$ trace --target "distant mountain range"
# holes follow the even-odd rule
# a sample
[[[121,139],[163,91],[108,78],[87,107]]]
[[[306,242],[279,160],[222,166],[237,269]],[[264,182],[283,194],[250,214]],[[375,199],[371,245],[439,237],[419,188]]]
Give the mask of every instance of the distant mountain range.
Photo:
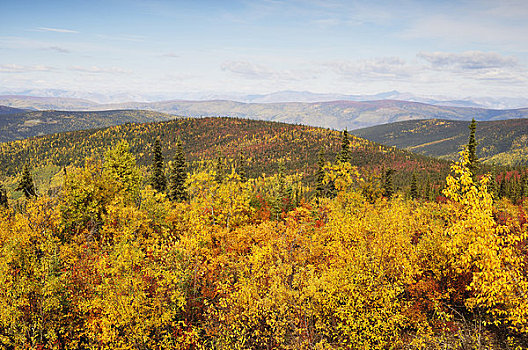
[[[0,105],[16,108],[39,110],[99,111],[106,110],[145,110],[187,117],[225,116],[282,122],[339,129],[347,128],[350,130],[388,123],[408,120],[431,119],[469,120],[473,118],[482,121],[522,118],[528,118],[528,108],[504,110],[498,110],[470,107],[462,107],[440,106],[422,103],[396,100],[358,101],[341,100],[337,101],[314,102],[247,103],[224,100],[198,101],[175,100],[156,102],[134,102],[114,104],[99,104],[85,99],[35,97],[27,96],[0,96]]]
[[[373,141],[426,155],[447,159],[457,159],[458,153],[468,141],[469,129],[468,131],[469,121],[442,120],[434,119],[432,120],[420,120],[404,121],[350,131],[355,135]],[[490,164],[513,165],[528,164],[528,119],[510,119],[508,120],[487,121],[477,122],[476,137],[478,143],[477,154],[481,161]]]
[[[528,107],[528,97],[476,97],[454,98],[446,96],[426,96],[396,91],[390,91],[373,94],[360,94],[356,95],[331,93],[315,93],[307,91],[280,91],[264,94],[219,93],[209,92],[156,93],[144,94],[122,92],[116,93],[84,92],[55,89],[30,89],[28,90],[3,90],[0,95],[37,96],[52,98],[69,98],[92,101],[99,104],[113,104],[133,101],[146,102],[156,102],[170,100],[205,101],[218,100],[226,100],[247,103],[318,102],[338,101],[338,100],[359,102],[364,101],[393,100],[424,103],[434,105],[458,107],[470,107],[500,109],[512,109]]]

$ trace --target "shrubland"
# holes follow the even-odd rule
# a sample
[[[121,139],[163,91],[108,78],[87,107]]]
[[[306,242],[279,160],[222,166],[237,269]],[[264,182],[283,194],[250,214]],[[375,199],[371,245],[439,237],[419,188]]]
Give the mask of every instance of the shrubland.
[[[305,196],[311,189],[299,180],[301,175],[281,173],[248,179],[233,168],[221,170],[213,163],[204,162],[185,176],[186,200],[171,201],[165,192],[154,190],[143,176],[127,143],[120,143],[100,158],[86,158],[83,164],[67,167],[56,186],[42,194],[19,199],[0,210],[0,344],[7,349],[448,349],[511,349],[528,347],[528,242],[525,201],[514,205],[507,199],[496,200],[488,189],[489,177],[471,175],[468,152],[463,152],[446,181],[443,201],[414,200],[398,191],[389,199],[377,182],[346,161],[323,164],[320,196]]]

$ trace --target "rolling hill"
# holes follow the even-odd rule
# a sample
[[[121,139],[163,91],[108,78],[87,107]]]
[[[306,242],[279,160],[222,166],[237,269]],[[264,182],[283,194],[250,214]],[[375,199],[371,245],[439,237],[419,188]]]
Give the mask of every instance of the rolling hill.
[[[17,108],[33,110],[79,110],[98,106],[97,103],[84,99],[74,98],[52,97],[29,96],[21,95],[2,95],[0,98],[0,105]]]
[[[528,117],[528,109],[508,110],[493,110],[477,108],[445,107],[412,102],[389,100],[363,102],[349,101],[336,101],[312,103],[301,103],[297,102],[285,103],[242,103],[230,101],[205,101],[201,102],[189,101],[169,101],[138,105],[142,109],[155,110],[185,116],[230,116],[301,124],[338,129],[354,129],[391,122],[418,119],[433,119],[437,118],[457,120],[470,120],[474,117],[478,120],[495,120]],[[124,106],[128,108],[133,108],[132,104]]]
[[[459,121],[434,119],[432,120],[421,120],[405,121],[387,124],[351,131],[354,135],[366,138],[372,141],[377,142],[422,154],[451,160],[456,158],[463,145],[467,144],[469,121]],[[506,165],[528,164],[528,119],[510,119],[509,120],[483,121],[477,123],[476,139],[478,143],[477,154],[483,163]]]
[[[190,168],[198,166],[201,162],[222,157],[236,161],[243,155],[246,165],[246,171],[250,177],[276,173],[282,163],[285,173],[300,173],[306,181],[312,181],[315,171],[319,149],[324,148],[326,160],[333,161],[340,147],[342,136],[340,132],[327,129],[281,123],[231,118],[183,118],[164,122],[119,125],[107,128],[76,131],[50,135],[5,143],[0,143],[0,177],[16,176],[27,162],[34,168],[41,169],[46,168],[46,181],[63,167],[70,165],[82,165],[87,157],[102,157],[107,149],[113,144],[122,139],[127,140],[140,165],[147,167],[151,164],[152,158],[151,152],[154,140],[159,137],[162,143],[165,160],[170,161],[175,153],[176,139],[181,138]],[[411,171],[415,171],[434,182],[441,181],[449,170],[449,162],[414,154],[391,147],[383,146],[361,138],[350,136],[351,148],[350,155],[352,164],[366,170],[378,172],[390,168],[395,169],[394,182],[396,186],[407,187]]]
[[[16,113],[6,114],[1,114],[1,107],[0,110],[0,142],[4,142],[18,140],[26,138],[62,132],[98,128],[105,127],[127,123],[136,123],[162,121],[174,119],[174,116],[162,113],[150,111],[120,110],[89,112],[42,111],[24,111]],[[21,111],[21,110],[5,107],[9,110]]]
[[[9,107],[0,105],[0,115],[10,114],[21,113],[27,112],[27,110],[16,108]]]
[[[18,108],[92,111],[124,109],[135,110],[148,110],[188,117],[225,116],[294,123],[337,129],[357,129],[386,123],[409,120],[430,119],[470,120],[474,118],[481,121],[498,120],[528,117],[528,108],[504,110],[499,110],[469,107],[452,107],[396,100],[358,101],[343,100],[339,101],[315,102],[247,103],[226,100],[194,101],[175,100],[156,102],[135,102],[112,104],[99,104],[85,100],[62,98],[32,98],[25,96],[0,96],[0,105]]]

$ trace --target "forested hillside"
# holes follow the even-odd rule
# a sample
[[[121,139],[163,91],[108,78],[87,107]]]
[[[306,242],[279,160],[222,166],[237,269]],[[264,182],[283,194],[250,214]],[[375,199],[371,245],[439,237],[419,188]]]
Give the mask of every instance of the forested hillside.
[[[368,139],[372,141],[431,156],[454,160],[458,157],[458,153],[467,142],[469,121],[436,120],[426,120],[406,121],[387,124],[351,131],[354,135]],[[477,151],[482,162],[490,164],[507,165],[528,165],[528,119],[510,119],[497,121],[485,121],[477,122],[478,131],[476,135],[478,144]]]
[[[170,120],[177,117],[163,113],[148,111],[118,110],[91,112],[42,111],[26,111],[5,107],[9,113],[2,114],[0,118],[0,142],[4,142],[23,139],[25,138],[69,131],[99,128],[128,123],[138,123]]]
[[[0,115],[8,114],[21,113],[27,112],[27,110],[16,108],[9,107],[0,105]]]
[[[257,177],[263,174],[276,174],[281,166],[286,174],[299,173],[305,182],[313,182],[319,151],[323,150],[324,161],[334,161],[342,142],[342,134],[337,131],[306,126],[232,118],[184,118],[166,122],[139,124],[127,124],[101,129],[86,130],[57,134],[0,144],[0,175],[15,176],[22,171],[23,166],[27,163],[39,173],[40,179],[46,188],[51,177],[65,166],[81,166],[87,157],[102,157],[107,148],[119,140],[127,140],[141,167],[149,167],[152,162],[152,148],[156,137],[161,139],[165,160],[170,161],[174,157],[176,140],[181,139],[190,168],[197,168],[202,161],[221,161],[227,169],[243,160],[248,176]],[[350,135],[350,162],[375,176],[381,177],[389,169],[394,170],[393,179],[395,188],[408,188],[410,181],[411,173],[416,171],[424,191],[443,181],[449,169],[449,163],[373,143]],[[439,193],[440,187],[436,186],[435,192]]]

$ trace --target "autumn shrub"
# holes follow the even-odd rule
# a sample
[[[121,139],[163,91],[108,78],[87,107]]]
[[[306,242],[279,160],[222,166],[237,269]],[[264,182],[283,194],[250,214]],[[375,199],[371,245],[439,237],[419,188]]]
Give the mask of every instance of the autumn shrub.
[[[526,202],[515,206],[507,200],[496,201],[487,190],[487,176],[477,181],[468,169],[467,152],[455,163],[441,203],[407,199],[400,194],[387,198],[358,169],[345,162],[324,166],[326,184],[332,187],[332,197],[299,198],[306,187],[296,185],[294,177],[278,175],[245,181],[233,170],[219,179],[213,166],[197,170],[187,176],[188,201],[170,202],[165,194],[140,185],[140,173],[124,143],[109,153],[106,162],[88,161],[82,168],[68,168],[61,188],[55,194],[20,200],[16,209],[0,207],[0,344],[8,349],[380,349],[511,348],[527,346],[528,303]]]

